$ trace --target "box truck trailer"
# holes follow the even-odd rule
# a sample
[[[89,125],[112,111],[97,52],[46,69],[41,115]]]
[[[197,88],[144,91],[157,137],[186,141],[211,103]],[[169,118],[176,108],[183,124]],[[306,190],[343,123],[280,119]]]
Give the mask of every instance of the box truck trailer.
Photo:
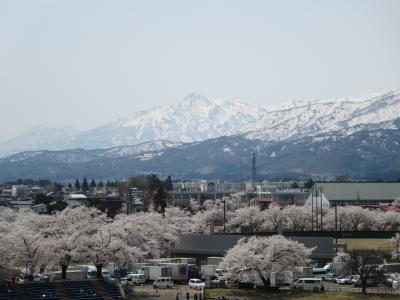
[[[170,267],[164,266],[143,266],[141,271],[142,271],[145,276],[147,282],[148,281],[153,281],[160,277],[171,277],[172,273],[172,271]]]
[[[174,282],[186,283],[188,280],[188,268],[189,268],[187,263],[164,263],[159,265],[171,268],[172,273],[171,276],[173,278]]]

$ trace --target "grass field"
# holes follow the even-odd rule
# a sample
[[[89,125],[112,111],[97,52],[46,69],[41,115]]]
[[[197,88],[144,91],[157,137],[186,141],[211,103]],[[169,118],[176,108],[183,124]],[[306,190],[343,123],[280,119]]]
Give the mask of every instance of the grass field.
[[[292,292],[281,292],[277,293],[271,292],[264,292],[257,290],[247,290],[225,289],[207,289],[206,292],[206,298],[213,299],[218,296],[233,297],[238,297],[242,300],[253,300],[272,299],[283,300],[285,299],[290,300],[294,299],[313,300],[320,300],[318,299],[327,300],[360,300],[364,299],[371,300],[396,300],[400,299],[400,295],[365,295],[353,293],[338,293],[334,292],[314,293],[310,293],[302,292],[304,293]]]
[[[387,251],[391,251],[394,249],[393,248],[389,239],[338,239],[338,243],[346,243],[348,248],[348,250],[359,249],[370,249]]]

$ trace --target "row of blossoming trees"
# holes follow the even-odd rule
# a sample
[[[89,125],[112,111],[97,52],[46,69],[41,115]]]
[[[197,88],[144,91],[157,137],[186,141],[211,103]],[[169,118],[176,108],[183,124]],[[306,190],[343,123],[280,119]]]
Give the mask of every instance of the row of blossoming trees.
[[[21,268],[29,272],[52,269],[57,266],[61,268],[64,279],[67,268],[73,262],[91,263],[97,266],[99,277],[104,264],[111,263],[120,266],[147,258],[156,258],[168,254],[169,249],[177,240],[179,234],[188,233],[208,233],[212,223],[216,232],[222,232],[225,224],[226,232],[238,232],[243,225],[256,231],[261,230],[277,231],[279,227],[290,230],[311,230],[312,213],[309,207],[288,206],[282,209],[274,208],[262,211],[255,207],[243,207],[239,204],[229,201],[224,202],[219,201],[207,201],[201,205],[193,202],[188,210],[168,206],[164,213],[152,212],[128,215],[120,214],[113,219],[108,218],[105,214],[93,208],[84,207],[72,209],[67,208],[58,215],[39,215],[30,210],[15,211],[10,209],[0,209],[0,265]],[[373,212],[356,206],[338,207],[337,216],[337,225],[339,230],[383,230],[388,229],[397,230],[400,223],[400,214],[389,212]],[[323,230],[334,230],[336,225],[334,209],[323,211]]]
[[[238,232],[242,226],[246,226],[254,231],[278,231],[279,228],[286,230],[297,231],[303,231],[316,229],[315,223],[317,216],[309,206],[287,206],[281,209],[274,207],[262,211],[257,207],[241,207],[232,202],[227,202],[225,212],[226,232]],[[372,211],[356,206],[338,206],[336,213],[334,208],[324,209],[322,213],[318,213],[318,230],[337,230],[341,231],[382,230],[398,230],[400,223],[400,213],[394,212]],[[216,231],[223,231],[224,217],[223,201],[206,201],[203,211],[199,207],[194,207],[195,214],[194,219],[195,231],[200,232],[206,232],[210,223],[214,220]]]
[[[73,209],[67,208],[58,215],[39,215],[30,210],[20,210],[19,212],[9,209],[0,209],[0,265],[10,267],[17,267],[29,272],[52,269],[57,266],[61,267],[63,279],[65,277],[68,266],[73,262],[84,262],[96,265],[98,274],[100,276],[103,265],[112,262],[119,266],[123,266],[129,263],[142,260],[143,258],[157,257],[166,254],[171,244],[175,242],[178,234],[186,232],[190,222],[189,214],[177,208],[167,208],[164,215],[155,212],[130,215],[119,214],[115,219],[108,219],[104,213],[92,208],[82,207]]]

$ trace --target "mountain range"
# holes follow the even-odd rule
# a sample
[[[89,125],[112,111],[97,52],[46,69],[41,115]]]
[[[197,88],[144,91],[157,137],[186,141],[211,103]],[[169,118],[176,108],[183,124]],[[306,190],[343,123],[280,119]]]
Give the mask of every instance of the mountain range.
[[[107,124],[87,132],[77,132],[72,129],[61,129],[59,134],[68,136],[68,143],[58,145],[53,135],[47,135],[60,150],[52,150],[26,151],[0,159],[0,181],[25,177],[36,178],[71,179],[85,176],[91,178],[117,178],[130,176],[137,173],[157,173],[161,175],[170,175],[176,178],[250,179],[252,152],[257,154],[257,178],[308,178],[331,179],[342,174],[353,179],[400,179],[400,90],[358,99],[342,99],[291,103],[277,108],[261,108],[238,100],[226,99],[209,100],[199,94],[192,94],[176,105],[158,108]],[[149,139],[142,144],[135,141]],[[118,144],[133,144],[124,147]]]
[[[226,135],[230,132],[239,128],[247,123],[255,121],[268,111],[264,108],[245,101],[228,98],[221,98],[210,100],[199,94],[192,93],[176,104],[163,107],[156,107],[147,111],[136,112],[129,116],[97,127],[83,132],[71,127],[67,127],[55,129],[38,126],[11,140],[0,142],[0,157],[2,157],[24,151],[41,150],[62,150],[74,148],[91,149],[112,147],[124,145],[130,145],[157,140],[169,140],[177,142],[188,142],[199,141]]]

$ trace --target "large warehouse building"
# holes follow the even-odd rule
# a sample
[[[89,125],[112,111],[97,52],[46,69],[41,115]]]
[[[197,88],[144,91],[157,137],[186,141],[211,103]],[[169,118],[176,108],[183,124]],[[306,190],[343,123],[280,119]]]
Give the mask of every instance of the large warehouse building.
[[[309,195],[306,202],[310,202],[312,197],[321,197],[325,201],[327,200],[331,206],[336,205],[372,205],[382,203],[392,203],[395,199],[400,197],[400,182],[386,183],[382,183],[378,182],[374,183],[365,182],[357,183],[352,182],[340,183],[324,183],[315,183],[313,190]]]
[[[224,256],[227,250],[228,250],[234,246],[240,238],[245,237],[242,235],[226,235],[190,234],[185,235],[180,235],[177,243],[171,251],[173,256],[178,257],[192,257],[197,259],[199,263],[204,263],[209,256]],[[333,238],[331,237],[287,237],[290,239],[303,243],[306,247],[311,248],[316,247],[309,258],[321,261],[331,261],[334,255]]]

